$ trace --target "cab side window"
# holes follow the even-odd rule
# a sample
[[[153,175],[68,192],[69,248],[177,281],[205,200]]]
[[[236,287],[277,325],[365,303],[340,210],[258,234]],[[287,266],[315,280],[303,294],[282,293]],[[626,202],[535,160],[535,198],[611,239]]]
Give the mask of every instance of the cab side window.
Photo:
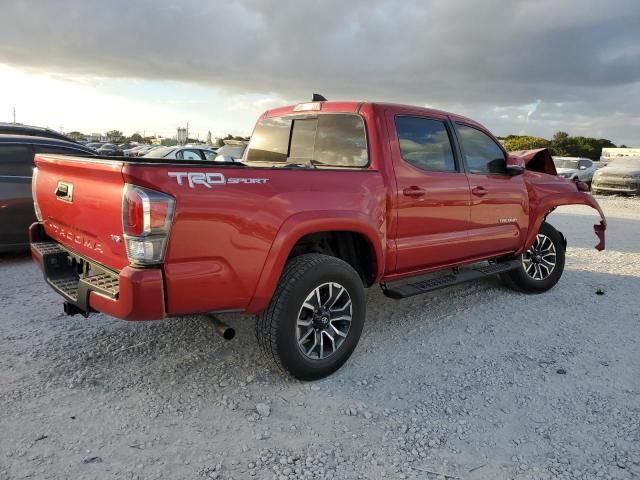
[[[443,121],[411,116],[401,116],[396,118],[396,128],[402,159],[421,170],[436,172],[456,172],[456,167],[451,142],[447,129]]]
[[[457,131],[469,173],[482,174],[496,174],[507,175],[506,162],[504,152],[493,139],[478,129],[462,124],[457,124]]]
[[[0,145],[0,176],[27,177],[31,177],[33,172],[33,152],[30,145]]]

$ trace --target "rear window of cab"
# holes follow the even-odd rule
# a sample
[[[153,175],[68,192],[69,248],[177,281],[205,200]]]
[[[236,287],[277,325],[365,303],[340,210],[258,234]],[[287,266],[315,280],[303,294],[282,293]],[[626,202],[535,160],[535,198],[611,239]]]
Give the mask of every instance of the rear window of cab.
[[[358,114],[330,114],[323,114],[275,117],[265,118],[257,124],[248,147],[246,163],[305,164],[330,167],[363,168],[369,165],[365,128],[363,120]]]

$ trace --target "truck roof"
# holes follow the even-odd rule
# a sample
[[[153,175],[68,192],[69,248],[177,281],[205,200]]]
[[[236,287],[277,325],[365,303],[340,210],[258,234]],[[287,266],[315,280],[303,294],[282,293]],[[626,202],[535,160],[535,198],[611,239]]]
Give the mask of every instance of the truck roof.
[[[474,125],[482,126],[477,122],[467,117],[450,112],[426,107],[394,103],[359,101],[322,101],[320,102],[303,102],[296,104],[281,107],[269,110],[264,113],[263,118],[315,111],[341,113],[356,113],[365,105],[369,105],[375,108],[379,108],[389,110],[394,113],[403,113],[401,112],[429,115],[445,115],[457,120]],[[295,110],[303,105],[309,105],[314,104],[321,104],[320,109]]]

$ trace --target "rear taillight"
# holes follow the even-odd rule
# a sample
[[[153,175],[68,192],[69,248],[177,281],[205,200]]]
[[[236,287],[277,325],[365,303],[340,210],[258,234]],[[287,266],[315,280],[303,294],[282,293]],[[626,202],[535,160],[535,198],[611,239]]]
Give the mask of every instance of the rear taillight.
[[[142,187],[126,184],[123,193],[123,229],[127,255],[132,264],[148,265],[161,263],[164,259],[165,252],[174,212],[175,202],[174,197]]]
[[[36,183],[38,171],[37,167],[33,169],[31,189],[32,191],[32,198],[36,217],[39,222],[43,222],[43,218],[37,201],[36,188]]]

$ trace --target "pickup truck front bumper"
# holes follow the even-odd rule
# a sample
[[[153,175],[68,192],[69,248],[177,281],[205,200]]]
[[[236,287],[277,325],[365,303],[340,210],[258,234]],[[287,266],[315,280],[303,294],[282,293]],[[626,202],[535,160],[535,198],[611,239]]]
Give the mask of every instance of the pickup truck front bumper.
[[[46,282],[65,299],[65,311],[70,314],[79,313],[87,316],[92,312],[101,312],[117,318],[128,320],[158,320],[165,317],[165,308],[162,270],[158,268],[149,268],[139,269],[128,266],[117,272],[109,269],[75,253],[49,238],[44,238],[40,224],[36,223],[30,227],[31,251],[34,262],[42,269]]]

